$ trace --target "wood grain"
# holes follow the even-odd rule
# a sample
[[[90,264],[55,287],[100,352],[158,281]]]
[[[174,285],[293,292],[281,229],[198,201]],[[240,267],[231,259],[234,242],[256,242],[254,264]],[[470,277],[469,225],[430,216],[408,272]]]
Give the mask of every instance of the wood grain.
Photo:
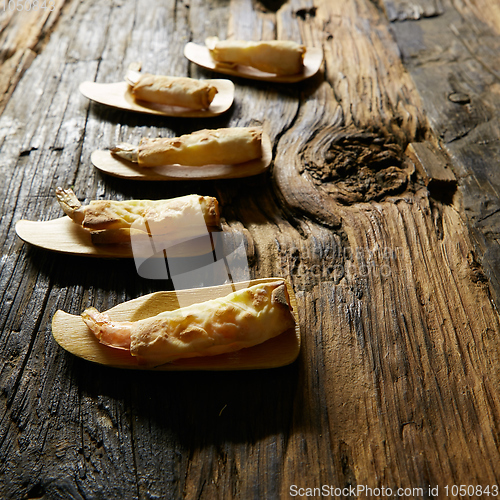
[[[190,42],[184,47],[184,55],[192,62],[206,69],[232,76],[270,82],[281,83],[297,83],[313,76],[318,72],[323,60],[323,55],[321,49],[314,47],[307,47],[304,55],[303,70],[299,73],[291,75],[278,75],[261,71],[250,66],[240,65],[233,66],[230,64],[219,64],[213,59],[207,46]]]
[[[390,13],[391,3],[365,0],[200,0],[109,2],[68,0],[48,39],[16,85],[0,118],[2,224],[0,234],[3,253],[0,262],[0,413],[0,497],[5,498],[289,498],[291,487],[421,487],[429,499],[428,487],[455,484],[494,485],[500,480],[499,316],[496,308],[498,273],[495,263],[499,198],[495,165],[498,159],[498,55],[500,18],[495,0],[405,2],[423,9],[417,20]],[[20,243],[13,228],[19,219],[48,220],[61,216],[53,195],[57,185],[70,186],[86,200],[173,197],[194,192],[219,198],[227,230],[244,237],[252,277],[287,276],[294,287],[304,339],[297,363],[279,369],[228,373],[132,373],[93,365],[64,353],[51,338],[50,323],[58,308],[75,315],[92,304],[103,310],[146,293],[173,288],[169,281],[140,279],[132,262],[59,256]],[[153,73],[212,78],[216,75],[189,63],[181,53],[186,42],[202,43],[207,35],[248,39],[291,39],[323,50],[324,63],[319,74],[305,82],[289,85],[235,79],[235,104],[228,114],[203,120],[203,127],[263,125],[274,145],[271,171],[253,178],[165,183],[134,182],[102,176],[90,164],[91,153],[121,141],[135,143],[143,136],[176,136],[201,128],[199,121],[140,116],[90,103],[77,92],[82,80],[119,81],[130,62],[139,61]],[[430,158],[422,158],[423,171],[413,170],[405,151],[411,142],[441,153],[457,178],[457,190],[431,190],[420,172],[432,172],[436,166]]]
[[[500,41],[500,17],[498,4],[494,2],[488,8],[484,2],[471,0],[461,3],[445,2],[441,16],[404,25],[397,23],[392,24],[398,45],[418,91],[423,99],[423,106],[431,123],[435,138],[441,148],[451,159],[456,176],[460,178],[459,191],[464,214],[475,242],[477,260],[482,264],[492,287],[493,296],[498,307],[500,292],[498,268],[500,261],[498,206],[499,178],[496,166],[499,158],[498,145],[498,110],[500,103],[499,93],[498,52]]]
[[[33,8],[33,1],[25,2],[3,2],[0,20],[0,113],[4,108],[15,87],[36,56],[42,49],[60,15],[65,0],[51,0],[45,3],[41,0],[38,4],[39,8]]]

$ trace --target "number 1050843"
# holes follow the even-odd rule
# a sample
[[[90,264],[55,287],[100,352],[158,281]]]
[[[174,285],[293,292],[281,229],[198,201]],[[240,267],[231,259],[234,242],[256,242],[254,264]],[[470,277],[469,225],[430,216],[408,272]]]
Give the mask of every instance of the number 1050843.
[[[55,0],[0,0],[1,9],[4,11],[20,11],[42,10],[55,11]]]
[[[497,498],[499,493],[499,489],[498,485],[485,486],[463,485],[454,485],[450,486],[446,485],[444,488],[446,497],[450,496],[453,497],[465,497],[469,498],[478,497],[490,497]]]

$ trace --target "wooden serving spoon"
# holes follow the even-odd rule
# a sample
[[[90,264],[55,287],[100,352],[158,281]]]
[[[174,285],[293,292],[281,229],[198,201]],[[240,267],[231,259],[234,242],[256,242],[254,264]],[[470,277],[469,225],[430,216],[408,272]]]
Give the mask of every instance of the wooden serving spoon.
[[[87,81],[80,84],[79,89],[82,94],[89,99],[99,103],[120,109],[155,115],[177,117],[193,118],[212,117],[222,114],[230,108],[233,102],[234,96],[234,85],[230,80],[224,79],[204,80],[216,87],[218,91],[209,107],[203,110],[196,110],[175,106],[169,106],[161,104],[136,100],[130,91],[130,86],[126,81],[114,83],[99,83]]]
[[[218,165],[214,164],[201,166],[169,165],[158,167],[142,167],[137,164],[116,156],[109,151],[100,150],[92,152],[91,159],[94,166],[99,170],[105,173],[116,177],[135,180],[149,180],[160,181],[225,179],[246,177],[261,174],[269,168],[272,158],[272,146],[268,134],[262,133],[262,153],[261,158],[247,162],[233,165]]]
[[[52,323],[52,333],[58,344],[69,352],[83,359],[112,367],[166,371],[207,370],[213,371],[263,369],[279,367],[292,363],[297,357],[300,349],[300,332],[296,298],[290,284],[285,280],[296,323],[295,327],[261,344],[234,352],[218,355],[182,359],[156,367],[150,367],[138,364],[137,359],[125,350],[112,348],[100,343],[79,315],[72,315],[59,310],[54,315]],[[179,301],[185,306],[224,296],[238,289],[262,283],[272,282],[284,278],[265,278],[232,284],[184,290],[156,292],[118,305],[105,312],[115,321],[135,321],[153,316],[162,312],[179,308]]]
[[[315,75],[320,69],[323,59],[323,53],[320,48],[312,47],[306,47],[306,51],[304,57],[304,68],[302,72],[294,75],[280,75],[264,72],[249,66],[239,65],[232,66],[214,61],[208,48],[204,45],[189,42],[185,45],[184,52],[184,56],[192,62],[206,69],[233,76],[242,77],[252,79],[280,83],[294,83],[302,81]]]
[[[125,244],[96,245],[92,243],[91,236],[89,232],[71,220],[67,215],[60,218],[47,221],[35,221],[21,220],[17,222],[15,227],[17,235],[25,242],[44,249],[67,254],[109,258],[134,258],[134,253],[131,245]],[[202,255],[206,253],[207,243],[201,234],[199,239],[191,239],[186,241],[179,237],[179,244],[175,245],[175,241],[169,243],[168,256],[172,258]],[[213,247],[207,251],[211,252]],[[206,229],[210,231],[211,227]]]

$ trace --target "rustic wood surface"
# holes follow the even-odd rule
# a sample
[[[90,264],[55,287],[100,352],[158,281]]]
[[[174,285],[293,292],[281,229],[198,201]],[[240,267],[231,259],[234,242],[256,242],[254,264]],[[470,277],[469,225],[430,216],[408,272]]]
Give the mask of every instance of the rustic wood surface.
[[[453,485],[489,486],[489,499],[500,480],[500,320],[495,303],[499,303],[500,157],[499,143],[500,9],[495,0],[116,0],[111,2],[60,0],[53,11],[0,12],[1,71],[0,164],[2,258],[0,262],[0,498],[13,499],[289,498],[296,488],[355,488],[335,497],[374,498],[360,488],[392,488],[392,498],[448,498]],[[164,373],[121,370],[95,365],[64,352],[51,337],[51,319],[58,308],[75,315],[91,304],[103,310],[147,293],[172,288],[168,281],[139,278],[131,259],[104,260],[57,254],[26,245],[15,236],[14,225],[19,219],[48,220],[62,216],[53,194],[57,186],[72,186],[83,203],[95,198],[158,198],[195,193],[219,197],[226,231],[245,236],[252,277],[288,276],[295,290],[303,336],[298,362],[273,370],[214,373]],[[144,71],[207,78],[219,77],[188,62],[181,53],[186,42],[202,43],[207,35],[248,39],[292,39],[324,50],[325,61],[320,75],[300,84],[276,84],[235,79],[235,102],[228,114],[203,120],[147,117],[91,103],[77,92],[81,81],[118,82],[131,62],[141,61]],[[173,136],[199,129],[262,124],[273,142],[274,162],[269,172],[249,179],[166,182],[137,182],[105,176],[91,167],[90,154],[120,141],[136,143],[141,136]],[[443,181],[444,168],[454,173]],[[398,487],[411,489],[397,496]]]

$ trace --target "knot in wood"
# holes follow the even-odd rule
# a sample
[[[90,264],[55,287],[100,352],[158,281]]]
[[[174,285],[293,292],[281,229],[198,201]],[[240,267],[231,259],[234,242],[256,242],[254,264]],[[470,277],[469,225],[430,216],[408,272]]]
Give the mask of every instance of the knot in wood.
[[[324,189],[337,201],[344,204],[380,200],[387,196],[396,194],[404,190],[408,184],[409,173],[403,161],[403,149],[389,138],[379,136],[373,133],[354,133],[335,137],[326,148],[315,148],[314,140],[308,146],[302,157],[306,169],[316,184]]]
[[[317,9],[317,7],[313,6],[309,8],[301,8],[295,11],[294,14],[295,16],[301,18],[299,19],[305,20],[309,18],[310,17],[315,17]]]

